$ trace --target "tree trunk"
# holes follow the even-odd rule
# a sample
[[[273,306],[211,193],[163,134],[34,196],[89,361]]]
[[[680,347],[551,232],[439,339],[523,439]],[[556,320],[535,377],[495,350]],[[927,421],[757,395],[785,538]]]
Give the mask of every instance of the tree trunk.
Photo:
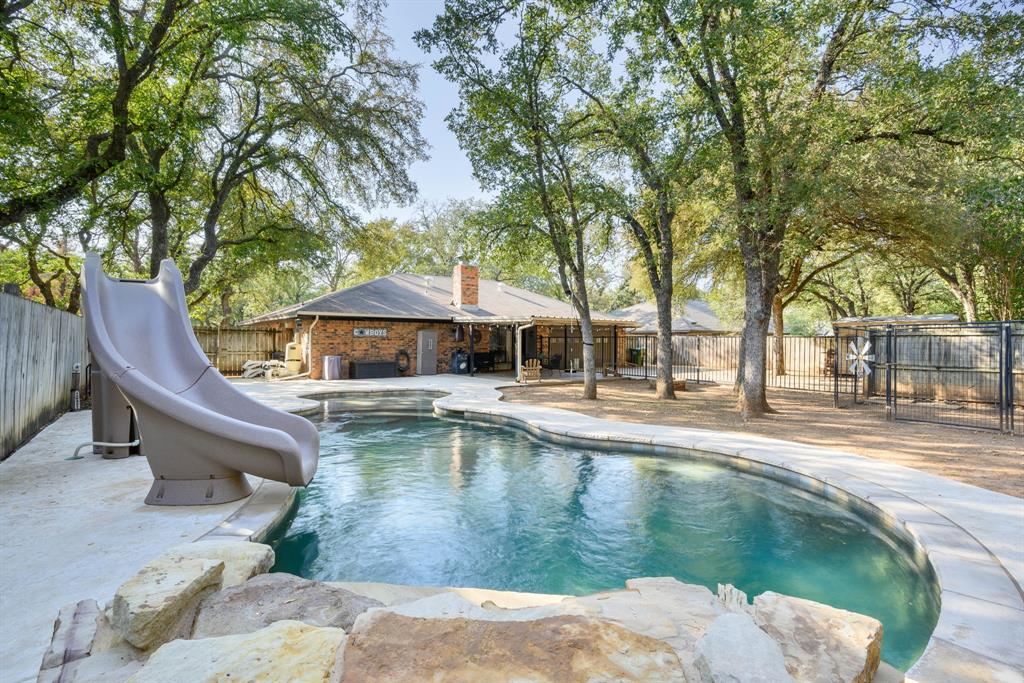
[[[766,369],[768,324],[770,319],[770,303],[773,298],[773,294],[766,285],[762,274],[764,263],[748,261],[745,267],[745,314],[741,345],[742,349],[740,387],[738,398],[738,407],[744,418],[757,417],[772,411],[767,402],[766,389]]]
[[[580,326],[582,341],[584,384],[583,398],[587,400],[597,400],[597,383],[593,328],[590,311],[586,310],[580,314]]]
[[[965,320],[971,322],[977,322],[977,296],[973,270],[965,267],[958,266],[950,270],[936,268],[936,272],[949,288],[963,308]]]
[[[156,277],[159,273],[161,261],[168,257],[168,226],[170,218],[170,209],[166,197],[161,191],[151,189],[148,193],[151,215],[150,221],[151,225],[151,247],[149,263],[150,277]]]
[[[232,288],[230,286],[220,294],[220,305],[222,318],[220,325],[222,327],[229,326],[231,321],[231,298],[234,293]]]
[[[656,384],[656,399],[675,399],[672,359],[673,361],[672,333],[671,284],[660,287],[655,293],[658,323],[658,334]],[[671,276],[663,276],[663,281]]]
[[[772,318],[775,327],[773,336],[775,361],[774,366],[774,375],[779,376],[786,375],[786,369],[784,339],[784,306],[782,296],[777,294],[773,297],[772,306]]]
[[[81,280],[77,273],[75,275],[68,300],[67,311],[74,314],[78,314],[81,306]]]
[[[962,287],[957,294],[957,295],[964,310],[964,314],[966,322],[976,322],[978,318],[977,309],[977,300],[976,293],[972,287]]]
[[[186,295],[191,294],[199,288],[203,271],[215,258],[220,247],[217,229],[218,222],[228,195],[234,185],[227,187],[226,185],[221,188],[217,196],[208,209],[203,225],[204,240],[201,246],[199,254],[193,261],[189,268],[187,276],[184,281],[184,288]]]
[[[744,338],[741,331],[740,339],[738,346],[736,374],[735,372],[733,387],[733,394],[738,397],[742,389],[744,369],[744,357],[745,351]]]

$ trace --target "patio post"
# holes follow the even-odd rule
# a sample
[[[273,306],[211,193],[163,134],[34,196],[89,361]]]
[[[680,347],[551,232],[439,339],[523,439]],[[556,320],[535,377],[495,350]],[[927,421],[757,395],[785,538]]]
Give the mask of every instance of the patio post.
[[[568,340],[568,325],[563,325],[563,343],[562,366],[563,367],[559,369],[563,371],[569,367],[567,363],[569,353]]]
[[[617,358],[617,326],[613,325],[612,328],[612,366],[614,374],[618,375]]]

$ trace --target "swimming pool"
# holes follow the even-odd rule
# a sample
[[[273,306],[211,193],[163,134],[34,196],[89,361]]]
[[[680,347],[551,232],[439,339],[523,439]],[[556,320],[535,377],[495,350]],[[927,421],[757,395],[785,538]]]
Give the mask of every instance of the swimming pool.
[[[731,583],[753,596],[769,589],[876,616],[884,624],[883,659],[905,670],[921,654],[936,623],[939,608],[932,580],[912,563],[898,544],[847,510],[782,483],[697,460],[577,449],[537,440],[521,430],[434,417],[429,397],[325,399],[323,413],[313,418],[321,434],[321,460],[317,477],[300,495],[294,512],[269,539],[278,554],[275,569],[314,579],[480,587],[545,593],[582,594],[621,587],[627,578],[665,575],[715,588],[717,583]]]

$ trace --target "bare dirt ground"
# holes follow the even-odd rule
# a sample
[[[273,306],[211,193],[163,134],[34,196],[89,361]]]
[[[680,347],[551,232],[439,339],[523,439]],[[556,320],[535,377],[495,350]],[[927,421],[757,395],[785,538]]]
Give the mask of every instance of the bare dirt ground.
[[[779,413],[745,422],[737,413],[731,387],[705,384],[691,391],[677,392],[677,401],[658,401],[647,382],[632,380],[609,380],[598,383],[598,401],[583,401],[580,384],[543,384],[503,389],[504,400],[566,409],[597,417],[631,422],[704,428],[725,431],[744,432],[842,450],[910,467],[1018,497],[1024,497],[1024,438],[983,431],[914,423],[885,421],[884,406],[872,403],[843,409],[833,408],[831,395],[804,391],[769,390],[769,402]]]

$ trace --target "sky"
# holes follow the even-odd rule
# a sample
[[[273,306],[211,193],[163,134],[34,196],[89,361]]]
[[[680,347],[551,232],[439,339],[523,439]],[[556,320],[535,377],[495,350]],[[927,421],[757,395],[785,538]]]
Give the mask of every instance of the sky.
[[[371,217],[388,216],[403,220],[413,217],[417,202],[440,203],[448,198],[467,199],[485,196],[472,176],[471,164],[460,148],[454,135],[448,128],[444,118],[459,102],[458,89],[433,70],[430,64],[432,58],[417,47],[412,36],[419,29],[429,27],[443,8],[443,0],[390,0],[383,12],[387,28],[395,43],[394,56],[420,66],[420,96],[426,105],[424,118],[421,123],[421,132],[431,147],[428,151],[431,159],[412,165],[411,174],[419,189],[418,199],[411,205],[403,206],[395,204],[375,207],[367,213]]]

